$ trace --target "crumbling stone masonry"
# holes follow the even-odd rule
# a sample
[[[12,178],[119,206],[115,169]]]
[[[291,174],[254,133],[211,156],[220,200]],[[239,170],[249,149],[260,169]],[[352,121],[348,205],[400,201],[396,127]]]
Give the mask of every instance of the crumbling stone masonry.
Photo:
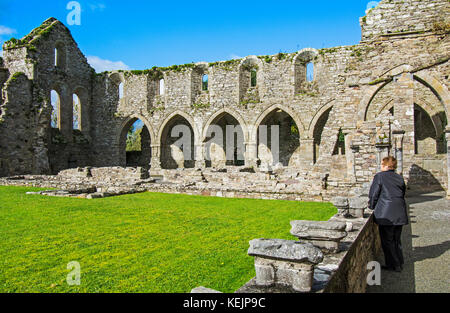
[[[227,188],[237,192],[264,191],[290,195],[294,198],[323,200],[338,195],[351,197],[351,189],[369,183],[378,169],[378,162],[384,155],[394,155],[401,160],[399,171],[406,179],[410,188],[425,189],[449,189],[450,131],[448,121],[450,112],[449,75],[449,59],[450,3],[446,0],[385,0],[361,18],[362,40],[358,45],[319,49],[304,49],[298,52],[265,56],[249,56],[243,59],[211,63],[190,64],[139,71],[118,71],[95,74],[66,27],[52,17],[21,40],[12,39],[3,44],[4,55],[0,62],[0,176],[51,174],[70,168],[139,166],[149,170],[151,176],[163,178],[167,182],[190,182],[193,188],[205,192]],[[126,137],[130,126],[139,119],[145,124],[142,139],[142,152],[126,155]],[[233,147],[208,143],[212,136],[210,128],[214,124],[224,129],[231,124],[239,135]],[[279,125],[279,160],[274,160],[274,141],[268,131],[269,140],[261,140],[261,125]],[[181,149],[173,144],[180,138],[172,130],[182,124],[190,135],[190,143]],[[307,67],[310,62],[315,67],[312,82],[307,78]],[[232,160],[223,157],[227,150],[234,151]],[[79,100],[79,105],[74,105],[74,94]]]

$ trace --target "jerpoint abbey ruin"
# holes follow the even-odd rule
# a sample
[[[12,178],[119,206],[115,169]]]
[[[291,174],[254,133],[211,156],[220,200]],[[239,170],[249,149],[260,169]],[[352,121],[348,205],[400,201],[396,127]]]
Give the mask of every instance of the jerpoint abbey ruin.
[[[292,222],[293,233],[334,254],[340,251],[339,241],[352,231],[352,225],[343,217],[351,215],[362,220],[352,224],[359,232],[348,241],[358,246],[362,262],[370,261],[371,247],[361,245],[363,238],[373,239],[372,224],[366,224],[367,192],[384,156],[394,156],[398,161],[397,172],[404,177],[409,192],[445,192],[450,200],[450,39],[450,2],[446,0],[383,0],[359,19],[362,33],[360,44],[319,49],[306,47],[296,52],[260,56],[254,55],[226,61],[192,63],[138,70],[121,70],[95,73],[66,26],[56,18],[49,18],[22,39],[13,38],[3,43],[3,56],[0,60],[0,185],[17,185],[59,189],[46,194],[91,199],[146,191],[232,198],[246,198],[322,202],[333,202],[342,216],[324,226]],[[256,257],[256,285],[270,285],[274,278],[265,270],[274,268],[280,271],[292,265],[305,276],[279,276],[296,291],[311,292],[314,268],[324,257],[316,247],[279,243],[289,251],[308,255],[307,262],[287,265],[270,255],[266,260],[262,257],[272,243],[252,242],[249,254]],[[139,147],[131,151],[127,146],[133,126],[138,120],[141,124]],[[355,278],[346,290],[364,290],[360,272],[353,271]],[[353,275],[342,274],[328,285],[329,290],[341,290],[342,281]],[[314,232],[326,231],[336,237],[305,236],[305,229]],[[341,264],[340,269],[351,271]]]
[[[21,175],[54,175],[69,168],[77,174],[87,168],[135,167],[153,177],[178,183],[177,187],[212,194],[227,192],[290,199],[328,200],[335,195],[346,195],[353,188],[369,183],[376,172],[380,158],[389,154],[401,160],[399,171],[407,179],[409,188],[448,190],[450,158],[448,146],[450,142],[448,120],[450,112],[449,76],[449,2],[445,0],[423,1],[382,1],[361,20],[362,38],[359,45],[320,49],[306,48],[294,53],[249,57],[222,62],[189,64],[138,71],[118,71],[95,74],[66,27],[58,20],[51,18],[20,40],[12,39],[3,44],[4,54],[0,64],[0,80],[2,91],[0,106],[0,176],[5,177]],[[226,157],[226,144],[208,144],[214,132],[209,131],[212,125],[221,127],[234,126],[235,140],[227,140],[228,144],[234,144],[231,157]],[[137,119],[144,123],[140,151],[131,153],[125,150],[128,130]],[[179,136],[172,129],[180,125],[189,130],[190,144],[174,145]],[[279,141],[275,165],[271,144],[271,128],[274,124],[278,126]],[[261,140],[261,125],[267,125],[267,140]]]

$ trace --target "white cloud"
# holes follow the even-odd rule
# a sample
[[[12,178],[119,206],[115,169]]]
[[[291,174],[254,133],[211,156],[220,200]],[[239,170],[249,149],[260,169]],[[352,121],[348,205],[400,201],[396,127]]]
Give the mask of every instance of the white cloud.
[[[92,12],[93,11],[103,11],[106,7],[106,5],[102,3],[90,3],[88,4]]]
[[[0,36],[5,35],[11,35],[16,33],[17,31],[14,29],[1,25],[0,26]]]
[[[122,70],[130,70],[129,66],[124,63],[125,62],[119,61],[113,61],[102,59],[96,56],[87,56],[88,63],[95,69],[97,73],[100,73],[105,71]]]
[[[10,36],[18,32],[14,29],[1,25],[0,26],[0,57],[3,57],[3,52],[2,48],[4,41],[5,40],[1,37],[4,36]]]

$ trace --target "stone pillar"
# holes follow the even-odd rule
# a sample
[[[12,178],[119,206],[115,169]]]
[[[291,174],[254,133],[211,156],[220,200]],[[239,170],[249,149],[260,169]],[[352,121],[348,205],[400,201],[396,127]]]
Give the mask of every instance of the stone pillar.
[[[151,158],[151,170],[161,170],[161,163],[160,159],[161,155],[161,146],[159,145],[152,145],[151,148],[152,157]]]
[[[245,155],[245,166],[248,167],[254,167],[256,170],[257,166],[258,157],[257,152],[257,143],[255,142],[246,142],[245,145],[246,150]]]
[[[353,136],[352,134],[355,128],[344,128],[346,129],[342,129],[342,131],[345,136],[345,149],[346,153],[347,173],[347,177],[349,181],[355,182],[356,180],[355,170],[354,157],[354,151],[352,148],[352,144]]]
[[[377,152],[377,172],[380,172],[381,170],[381,162],[385,157],[389,156],[389,151],[391,146],[390,143],[378,143],[376,144]]]
[[[204,169],[206,168],[205,153],[205,143],[195,144],[195,168],[200,169]]]
[[[68,143],[73,142],[73,134],[72,136],[73,130],[73,95],[66,92],[64,89],[60,95],[59,94],[60,98],[59,115],[58,119],[61,133],[64,137]]]
[[[336,197],[331,200],[331,201],[334,206],[338,209],[338,214],[343,217],[347,217],[349,214],[349,205],[348,198],[342,197]]]
[[[447,152],[447,174],[448,178],[447,191],[447,198],[450,199],[450,127],[447,127],[446,130],[446,134]]]
[[[403,141],[405,133],[405,131],[403,130],[399,130],[397,131],[393,131],[392,135],[393,137],[393,153],[395,158],[397,159],[398,163],[397,173],[401,175],[403,175]]]
[[[315,147],[314,146],[314,139],[306,138],[305,139],[301,139],[300,144],[300,148],[302,159],[302,163],[303,161],[306,166],[310,166],[313,165],[314,161],[314,151]]]
[[[399,123],[402,130],[405,131],[402,147],[402,164],[405,180],[409,180],[409,172],[412,165],[415,151],[414,103],[414,84],[413,75],[410,73],[404,73],[394,77],[395,90],[394,99],[394,117]]]

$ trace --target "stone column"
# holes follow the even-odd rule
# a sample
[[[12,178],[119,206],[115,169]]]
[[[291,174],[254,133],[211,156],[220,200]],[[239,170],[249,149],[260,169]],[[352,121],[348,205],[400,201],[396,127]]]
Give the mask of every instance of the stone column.
[[[73,134],[72,136],[73,128],[73,95],[66,92],[66,90],[62,90],[62,94],[58,95],[60,96],[59,114],[58,120],[59,122],[61,134],[62,134],[68,143],[73,142]]]
[[[302,163],[303,161],[306,166],[310,166],[313,165],[314,159],[314,139],[309,138],[305,138],[300,140],[300,148],[302,159]]]
[[[152,145],[151,148],[152,157],[151,158],[151,170],[161,170],[161,163],[160,159],[161,153],[161,146],[159,145]]]
[[[257,154],[257,143],[252,141],[250,142],[246,142],[245,145],[246,150],[245,155],[245,166],[248,167],[254,167],[256,170],[257,166],[258,157]]]
[[[447,198],[450,199],[450,127],[447,127],[446,129],[446,133],[447,151],[447,174],[448,178],[447,191]]]
[[[195,144],[195,168],[198,169],[204,169],[206,168],[205,153],[205,143]]]
[[[398,163],[397,173],[401,175],[403,175],[403,141],[405,133],[405,131],[403,130],[399,130],[397,131],[393,131],[392,136],[393,134],[393,153],[395,158],[397,159]]]
[[[352,145],[353,136],[352,133],[355,129],[356,128],[346,128],[341,130],[344,133],[345,137],[345,149],[346,153],[347,173],[347,177],[349,181],[355,182],[356,180],[355,170],[354,159],[354,151]]]
[[[394,78],[395,89],[394,100],[394,117],[400,124],[401,129],[405,132],[402,147],[402,163],[405,180],[409,180],[409,171],[413,163],[413,159],[415,154],[415,148],[414,105],[414,84],[413,75],[410,73],[403,73]]]
[[[377,152],[377,170],[378,172],[381,171],[381,162],[385,157],[389,156],[389,152],[391,145],[388,143],[378,143],[376,144]]]

